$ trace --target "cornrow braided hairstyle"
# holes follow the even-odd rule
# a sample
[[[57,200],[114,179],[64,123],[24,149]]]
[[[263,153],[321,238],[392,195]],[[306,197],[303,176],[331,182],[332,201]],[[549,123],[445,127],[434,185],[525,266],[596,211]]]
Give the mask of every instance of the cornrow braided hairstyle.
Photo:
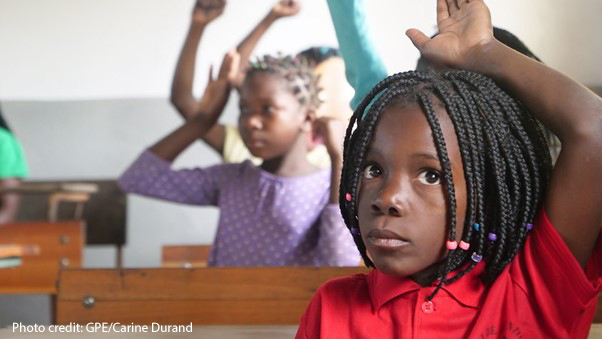
[[[254,75],[258,73],[270,73],[275,74],[281,77],[286,81],[288,88],[298,99],[300,104],[307,107],[310,110],[315,110],[320,106],[321,102],[318,96],[320,89],[318,86],[318,79],[306,62],[299,58],[295,58],[289,55],[285,56],[280,55],[276,56],[265,55],[254,62],[251,62],[247,71],[245,79],[249,79]]]
[[[543,61],[528,48],[517,36],[510,32],[501,28],[493,26],[493,36],[503,44],[528,57],[543,63]],[[552,132],[545,128],[544,129],[551,154],[554,160],[558,157],[561,147],[560,141],[558,139]],[[416,70],[421,71],[428,71],[432,66],[428,60],[421,55],[417,61]],[[435,33],[431,38],[437,35]]]
[[[486,267],[482,278],[487,283],[491,283],[513,259],[524,243],[537,211],[541,205],[552,167],[547,143],[542,126],[521,103],[513,99],[496,85],[493,80],[479,74],[465,71],[452,71],[439,74],[428,72],[411,71],[392,75],[378,83],[364,99],[354,113],[346,132],[339,202],[343,217],[367,266],[375,267],[369,258],[359,230],[357,196],[367,150],[380,117],[385,107],[395,104],[417,103],[423,112],[431,129],[442,170],[443,183],[449,212],[448,240],[456,240],[456,232],[462,232],[462,240],[470,244],[470,248],[466,251],[459,248],[449,251],[448,255],[441,263],[429,283],[437,282],[437,287],[427,300],[431,300],[442,286],[455,282],[475,267],[483,259]],[[464,225],[456,230],[456,200],[451,169],[445,142],[436,113],[436,108],[445,110],[453,124],[458,141],[467,188],[467,209]]]

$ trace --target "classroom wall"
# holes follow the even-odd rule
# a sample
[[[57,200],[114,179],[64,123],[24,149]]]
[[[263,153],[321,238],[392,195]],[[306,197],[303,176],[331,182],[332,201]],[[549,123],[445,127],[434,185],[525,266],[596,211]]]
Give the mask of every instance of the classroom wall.
[[[167,100],[172,73],[187,28],[192,1],[150,0],[0,0],[0,95],[2,110],[25,147],[33,179],[84,179],[117,177],[142,149],[178,125],[181,121]],[[600,32],[597,15],[602,12],[602,1],[583,0],[569,6],[559,0],[489,1],[496,25],[514,32],[545,62],[589,85],[601,85],[602,39],[596,38]],[[210,208],[187,207],[138,197],[130,197],[125,265],[129,267],[158,266],[160,262],[160,245],[178,243],[211,243],[215,230],[217,211]],[[391,72],[413,68],[418,54],[403,33],[408,27],[417,27],[432,35],[435,26],[434,1],[366,0],[377,46]],[[292,53],[312,45],[337,45],[325,1],[302,0],[303,10],[298,16],[277,22],[256,48],[257,54],[277,52]],[[224,52],[236,44],[267,11],[274,1],[260,0],[229,0],[225,14],[205,31],[197,71],[197,94],[201,93],[210,63],[218,65]],[[178,160],[177,166],[209,165],[220,161],[208,148],[197,144]],[[85,254],[85,265],[89,267],[111,266],[114,261],[114,251],[107,247],[89,247]],[[233,95],[222,120],[233,124],[236,120],[236,95]]]

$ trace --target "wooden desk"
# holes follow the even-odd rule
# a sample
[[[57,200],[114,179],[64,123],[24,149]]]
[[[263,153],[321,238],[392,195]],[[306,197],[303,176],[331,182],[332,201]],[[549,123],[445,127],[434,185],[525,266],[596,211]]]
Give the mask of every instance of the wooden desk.
[[[141,324],[155,323],[177,325],[227,325],[296,325],[317,288],[324,282],[333,278],[369,271],[365,268],[355,267],[343,268],[321,267],[250,267],[246,268],[201,268],[195,269],[173,268],[145,269],[69,269],[61,271],[57,301],[56,318],[58,324],[101,322],[113,322]]]
[[[590,339],[602,339],[602,324],[600,323],[595,323],[593,324],[588,337]]]
[[[18,223],[6,225],[0,228],[0,243],[7,244],[18,244],[37,245],[40,251],[38,255],[22,257],[22,263],[20,267],[0,269],[0,294],[55,294],[58,274],[59,270],[64,267],[77,267],[81,266],[84,239],[83,230],[83,223],[79,221],[63,221],[57,222]]]

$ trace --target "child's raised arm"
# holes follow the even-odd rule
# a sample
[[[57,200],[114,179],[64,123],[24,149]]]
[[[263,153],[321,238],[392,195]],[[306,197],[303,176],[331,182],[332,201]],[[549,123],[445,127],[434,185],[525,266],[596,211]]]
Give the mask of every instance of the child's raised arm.
[[[553,171],[545,199],[545,209],[550,220],[580,264],[584,266],[591,254],[599,234],[602,221],[602,186],[599,179],[602,172],[602,99],[574,80],[534,60],[522,55],[494,39],[492,32],[491,16],[483,0],[437,0],[438,35],[432,39],[415,29],[408,30],[407,34],[425,58],[456,68],[478,72],[489,76],[508,89],[548,128],[561,139],[562,149]]]
[[[230,84],[232,80],[237,75],[240,61],[240,56],[234,51],[229,51],[224,57],[217,80],[212,79],[212,71],[209,72],[209,80],[203,96],[199,103],[196,105],[195,112],[191,118],[181,127],[176,130],[149,149],[156,155],[165,160],[172,161],[184,150],[198,138],[205,138],[208,132],[213,128],[223,111],[227,99],[230,92]]]
[[[352,86],[355,92],[350,104],[351,108],[355,110],[362,100],[374,85],[388,76],[388,74],[385,66],[376,49],[366,15],[366,6],[364,0],[327,0],[328,5],[342,57],[345,63],[345,72],[348,83]]]
[[[223,13],[227,0],[197,0],[193,10],[191,22],[175,71],[171,91],[171,102],[185,119],[191,119],[197,112],[198,101],[193,94],[193,88],[196,58],[200,40],[206,26]],[[240,55],[240,59],[243,63],[236,77],[232,77],[232,84],[238,87],[244,78],[244,74],[249,57],[259,40],[268,29],[277,19],[296,14],[299,10],[299,6],[296,0],[282,0],[275,4],[266,16],[237,47],[237,51]],[[223,154],[226,135],[225,126],[215,123],[204,135],[203,140],[218,153]]]
[[[249,58],[257,44],[261,38],[275,21],[281,18],[296,15],[300,10],[300,6],[298,0],[279,0],[268,13],[257,25],[237,46],[237,51],[240,55],[241,64],[239,77],[238,77],[236,85],[240,85],[244,79],[244,76],[249,62]]]
[[[189,119],[193,117],[197,111],[198,102],[193,95],[193,85],[197,52],[200,40],[207,25],[222,14],[224,10],[226,2],[225,0],[197,0],[193,9],[190,27],[180,54],[172,82],[171,95],[171,101],[178,111],[185,119]],[[205,135],[203,139],[207,144],[220,153],[223,148],[225,131],[223,126],[218,125],[214,125]]]

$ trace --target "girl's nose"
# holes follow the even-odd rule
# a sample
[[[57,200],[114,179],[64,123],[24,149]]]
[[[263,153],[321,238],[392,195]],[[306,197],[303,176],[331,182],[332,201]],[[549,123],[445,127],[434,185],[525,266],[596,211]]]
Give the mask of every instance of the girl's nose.
[[[373,214],[382,215],[386,215],[396,217],[401,217],[405,215],[407,211],[406,194],[402,188],[402,186],[399,182],[393,183],[395,184],[388,183],[382,188],[374,201],[372,202],[370,207]]]
[[[246,123],[246,127],[250,130],[258,130],[262,129],[263,125],[261,119],[258,115],[254,114],[251,114],[247,119]]]

